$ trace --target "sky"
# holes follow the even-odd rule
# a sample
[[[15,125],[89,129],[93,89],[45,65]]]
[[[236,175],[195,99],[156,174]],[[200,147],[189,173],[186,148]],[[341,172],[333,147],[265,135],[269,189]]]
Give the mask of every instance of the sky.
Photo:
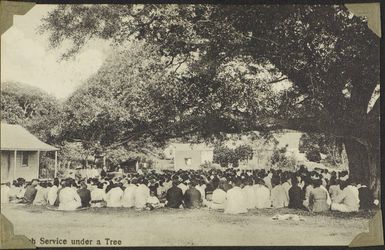
[[[14,25],[1,36],[1,82],[11,81],[25,83],[39,88],[60,99],[64,99],[70,95],[78,86],[99,69],[108,54],[109,48],[107,42],[101,41],[91,41],[75,58],[64,61],[59,61],[60,56],[66,48],[49,49],[48,44],[47,34],[41,35],[37,33],[37,29],[41,22],[41,18],[45,16],[49,10],[54,8],[54,5],[37,5],[23,16],[14,15]]]

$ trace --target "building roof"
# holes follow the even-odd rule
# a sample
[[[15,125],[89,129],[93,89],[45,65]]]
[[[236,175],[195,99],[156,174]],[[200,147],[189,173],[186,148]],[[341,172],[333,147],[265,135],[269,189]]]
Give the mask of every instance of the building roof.
[[[185,143],[172,143],[169,145],[175,148],[175,151],[188,151],[192,150],[197,151],[202,151],[213,150],[213,147],[211,147],[207,145],[204,143],[195,144]]]
[[[16,125],[1,123],[1,150],[9,150],[32,151],[54,151],[58,149],[41,141],[36,137],[20,125]]]

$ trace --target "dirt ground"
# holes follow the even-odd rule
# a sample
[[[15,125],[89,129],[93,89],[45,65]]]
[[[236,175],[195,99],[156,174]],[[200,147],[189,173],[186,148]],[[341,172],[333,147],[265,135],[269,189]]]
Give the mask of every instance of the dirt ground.
[[[45,207],[10,204],[1,206],[1,212],[13,223],[15,235],[24,235],[35,240],[37,246],[71,246],[75,245],[102,246],[114,245],[111,240],[115,240],[116,245],[126,246],[222,246],[245,245],[348,245],[357,234],[368,231],[368,220],[375,214],[362,212],[347,214],[332,212],[314,215],[309,212],[286,209],[275,209],[251,210],[247,214],[237,215],[229,215],[222,212],[203,209],[196,210],[178,209],[174,210],[165,208],[152,211],[138,211],[134,209],[114,208],[92,208],[80,211],[69,212],[49,210]],[[273,215],[287,213],[300,215],[305,221],[282,221],[272,220]],[[66,244],[57,244],[56,238],[63,240],[67,240]],[[71,240],[83,240],[83,241],[71,242]],[[50,244],[49,240],[56,240]]]

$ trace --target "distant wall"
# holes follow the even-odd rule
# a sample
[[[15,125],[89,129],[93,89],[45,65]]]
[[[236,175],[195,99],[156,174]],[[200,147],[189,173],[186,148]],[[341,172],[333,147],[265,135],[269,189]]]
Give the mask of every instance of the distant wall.
[[[206,161],[212,162],[213,155],[209,152],[205,151],[191,150],[187,150],[189,151],[175,151],[174,164],[175,170],[182,169],[182,170],[189,169],[199,169],[200,165]]]

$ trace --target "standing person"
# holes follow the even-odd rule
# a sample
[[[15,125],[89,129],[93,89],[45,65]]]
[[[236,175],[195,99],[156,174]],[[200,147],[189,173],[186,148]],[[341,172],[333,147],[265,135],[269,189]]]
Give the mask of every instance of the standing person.
[[[139,209],[143,209],[146,207],[147,199],[149,198],[150,194],[150,190],[147,185],[148,185],[148,183],[147,179],[143,179],[137,188],[135,194],[135,208]]]
[[[38,181],[37,179],[33,179],[31,182],[31,183],[25,190],[24,196],[23,199],[23,203],[32,204],[34,200],[37,193],[37,192],[36,186],[38,185]]]
[[[113,183],[110,189],[106,195],[107,207],[121,207],[122,205],[122,201],[123,191],[119,183]]]
[[[289,190],[289,203],[288,207],[290,208],[299,209],[305,209],[305,207],[303,205],[304,195],[303,190],[299,187],[298,182],[298,180],[295,176],[291,181],[292,185],[290,189]]]
[[[189,184],[189,189],[187,190],[186,191],[184,195],[184,203],[186,208],[198,208],[201,206],[202,202],[201,193],[195,188],[196,184],[196,183],[193,179]]]
[[[57,178],[55,178],[53,182],[53,184],[50,188],[47,194],[47,200],[49,205],[53,206],[57,198],[58,189],[59,185],[59,179]]]
[[[91,198],[91,194],[90,190],[87,189],[87,186],[85,182],[83,180],[80,184],[80,189],[76,192],[78,192],[79,196],[81,199],[81,206],[84,207],[89,207],[90,205]]]
[[[329,195],[325,188],[321,187],[322,183],[322,179],[315,179],[313,182],[314,188],[310,191],[309,198],[309,210],[313,212],[318,212],[327,211],[330,209],[330,205],[328,203],[328,195]]]
[[[135,197],[137,188],[136,183],[136,179],[132,179],[134,180],[127,180],[128,185],[124,191],[122,202],[123,207],[125,207],[130,208],[135,206]]]
[[[237,214],[241,213],[245,213],[247,212],[247,208],[246,199],[244,193],[241,188],[242,182],[240,178],[237,178],[234,183],[234,187],[227,191],[225,208],[224,213]]]
[[[167,200],[166,206],[170,208],[180,208],[183,203],[183,191],[178,187],[178,183],[175,179],[172,183],[172,187],[171,188],[167,190],[166,196],[166,200]]]
[[[71,187],[71,180],[66,180],[63,184],[62,188],[60,191],[58,196],[59,204],[58,210],[75,210],[80,207],[81,207],[81,200],[76,190]]]

